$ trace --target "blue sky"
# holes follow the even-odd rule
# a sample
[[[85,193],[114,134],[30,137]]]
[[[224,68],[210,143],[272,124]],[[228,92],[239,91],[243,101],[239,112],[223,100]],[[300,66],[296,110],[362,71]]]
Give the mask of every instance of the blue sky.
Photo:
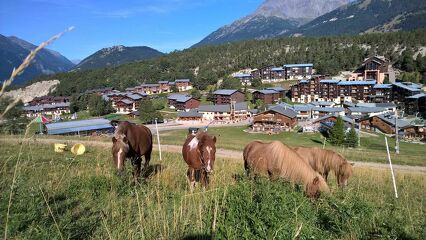
[[[49,47],[58,51],[69,59],[82,59],[102,48],[115,45],[136,46],[149,46],[164,52],[187,48],[196,43],[216,29],[252,12],[261,4],[262,0],[133,0],[18,0],[0,0],[0,34],[7,36],[13,35],[33,43],[38,44],[55,34],[70,26],[75,26],[74,30],[68,33]]]

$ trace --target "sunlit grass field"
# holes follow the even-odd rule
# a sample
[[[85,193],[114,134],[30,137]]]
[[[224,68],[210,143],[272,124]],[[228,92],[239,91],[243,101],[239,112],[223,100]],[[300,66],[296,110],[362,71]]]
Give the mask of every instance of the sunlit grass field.
[[[300,188],[283,182],[270,182],[264,179],[249,179],[245,177],[241,160],[217,159],[211,185],[206,189],[197,188],[193,193],[189,192],[186,181],[186,166],[180,154],[164,153],[162,162],[154,152],[148,179],[135,186],[131,184],[131,168],[128,160],[126,164],[126,176],[121,179],[115,176],[109,147],[88,147],[85,155],[74,157],[70,152],[54,153],[52,145],[32,142],[20,144],[3,143],[0,147],[0,230],[1,236],[13,239],[176,239],[188,238],[216,239],[289,239],[296,237],[303,239],[351,239],[368,238],[391,239],[399,238],[418,239],[425,235],[426,213],[426,175],[396,172],[399,199],[395,199],[389,171],[357,168],[346,191],[338,190],[333,177],[329,181],[333,193],[316,200],[307,199]],[[212,133],[223,129],[211,129]],[[219,140],[220,148],[224,146]]]
[[[259,133],[248,133],[243,131],[248,128],[244,126],[240,127],[232,127],[208,128],[209,133],[218,137],[217,147],[222,148],[242,151],[245,145],[254,140],[270,141],[279,140],[292,147],[302,146],[311,147],[323,147],[324,139],[319,133],[313,134],[306,133],[286,132],[270,135]],[[383,163],[387,162],[386,148],[385,144],[384,135],[371,136],[363,134],[361,140],[361,147],[352,149],[331,146],[327,141],[325,147],[335,150],[341,153],[348,159],[352,161],[378,162]],[[392,162],[396,164],[420,166],[426,166],[426,145],[402,142],[400,142],[400,155],[394,154],[395,139],[388,137],[388,141],[391,154]],[[175,130],[160,133],[162,144],[169,144],[182,145],[186,137],[187,130]]]

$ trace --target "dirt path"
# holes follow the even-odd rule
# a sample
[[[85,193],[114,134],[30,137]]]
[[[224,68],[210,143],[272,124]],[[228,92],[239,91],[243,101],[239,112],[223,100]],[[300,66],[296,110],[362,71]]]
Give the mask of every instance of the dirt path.
[[[68,145],[72,145],[76,143],[82,143],[86,145],[100,147],[112,147],[110,142],[95,141],[79,140],[63,140],[44,138],[40,138],[38,139],[30,139],[29,142],[32,143],[45,144],[64,143]],[[216,156],[220,158],[224,158],[238,160],[242,162],[242,152],[233,150],[225,149],[217,149]],[[411,172],[426,174],[426,167],[420,166],[397,165],[393,165],[393,168],[398,171]],[[356,167],[366,168],[381,169],[389,169],[389,164],[370,162],[354,162]],[[181,153],[181,146],[175,145],[161,145],[162,151],[167,152],[177,153]],[[23,141],[20,139],[10,138],[0,138],[0,142],[12,142],[19,143]],[[158,152],[158,146],[154,144],[154,150]]]

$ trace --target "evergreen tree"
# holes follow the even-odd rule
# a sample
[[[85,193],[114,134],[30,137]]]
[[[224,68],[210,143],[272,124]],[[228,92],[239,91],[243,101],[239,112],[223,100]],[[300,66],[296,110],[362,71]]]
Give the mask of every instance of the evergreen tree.
[[[193,88],[190,94],[193,98],[197,99],[201,99],[202,95],[200,91],[198,89],[194,88]]]
[[[358,145],[358,135],[355,130],[354,126],[352,126],[350,130],[346,135],[346,139],[345,142],[346,146],[356,148]]]
[[[0,128],[1,132],[9,134],[15,134],[24,133],[26,129],[26,125],[27,125],[29,121],[25,115],[24,116],[23,108],[23,104],[21,101],[6,113],[0,121]],[[13,99],[9,97],[4,97],[0,98],[0,113],[3,113],[8,105],[13,102]]]
[[[70,110],[71,114],[75,113],[80,111],[80,109],[78,101],[75,95],[73,95],[70,100]]]
[[[262,86],[262,83],[261,79],[257,78],[253,79],[251,82],[251,86],[254,88],[258,88]]]
[[[179,92],[178,87],[177,89],[176,85],[172,85],[170,89],[171,91],[175,93]]]
[[[227,77],[225,77],[220,87],[222,89],[240,89],[242,87],[241,83],[238,79]]]
[[[88,105],[89,110],[89,114],[92,116],[100,116],[108,114],[112,112],[113,112],[113,110],[112,105],[110,101],[106,101],[100,96],[96,94],[92,94],[89,98]]]
[[[255,103],[256,107],[256,109],[258,109],[260,111],[265,111],[266,109],[266,104],[264,103],[265,102],[259,99],[257,99]]]
[[[144,123],[153,123],[157,117],[157,122],[161,122],[163,121],[163,117],[162,116],[155,108],[151,100],[149,99],[145,99],[147,100],[143,100],[140,104],[139,109],[140,120]]]
[[[212,102],[214,101],[214,96],[213,91],[214,90],[210,89],[207,95],[206,100]]]
[[[338,116],[334,126],[333,127],[330,132],[330,136],[328,139],[329,142],[334,145],[339,146],[343,144],[345,140],[345,128],[343,120],[341,116]]]

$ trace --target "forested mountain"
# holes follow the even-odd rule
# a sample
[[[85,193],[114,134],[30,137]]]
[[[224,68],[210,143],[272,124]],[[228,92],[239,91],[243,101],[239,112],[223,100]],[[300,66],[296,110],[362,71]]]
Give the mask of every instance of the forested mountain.
[[[156,82],[163,79],[190,78],[198,89],[205,89],[207,85],[216,83],[218,79],[238,70],[248,68],[256,68],[268,65],[280,65],[288,63],[302,63],[306,62],[313,63],[319,74],[335,74],[342,70],[354,70],[365,58],[376,54],[383,55],[391,60],[397,68],[410,71],[426,72],[426,57],[419,55],[413,60],[413,55],[421,50],[425,51],[426,43],[426,30],[418,30],[413,32],[379,33],[352,36],[304,38],[286,38],[258,41],[254,40],[216,46],[208,46],[178,51],[152,60],[126,64],[117,67],[57,74],[51,77],[42,77],[37,80],[50,79],[58,79],[62,82],[57,86],[55,95],[67,95],[82,92],[88,89],[110,86],[122,89],[145,82]]]
[[[223,43],[230,42],[253,39],[268,39],[287,34],[292,31],[296,30],[299,26],[315,18],[333,10],[353,0],[265,0],[258,8],[255,12],[215,31],[198,43],[192,47],[197,47],[205,45],[215,45]]]
[[[31,64],[14,82],[14,84],[21,84],[37,76],[45,74],[50,74],[67,71],[75,65],[62,55],[55,51],[47,49],[42,49],[37,55]],[[36,46],[19,38],[13,36],[7,37],[0,34],[0,83],[9,77],[13,69],[19,66],[25,58]]]
[[[74,68],[80,70],[92,69],[109,67],[116,66],[126,63],[138,61],[147,60],[160,56],[164,55],[164,54],[154,49],[144,46],[131,47],[127,47],[119,45],[107,48],[104,48],[84,59]]]
[[[319,17],[295,30],[289,34],[298,34],[306,36],[341,35],[346,34],[355,34],[367,32],[380,32],[407,31],[422,28],[426,28],[426,0],[360,0],[341,7],[324,15]],[[283,34],[288,35],[289,33]]]

